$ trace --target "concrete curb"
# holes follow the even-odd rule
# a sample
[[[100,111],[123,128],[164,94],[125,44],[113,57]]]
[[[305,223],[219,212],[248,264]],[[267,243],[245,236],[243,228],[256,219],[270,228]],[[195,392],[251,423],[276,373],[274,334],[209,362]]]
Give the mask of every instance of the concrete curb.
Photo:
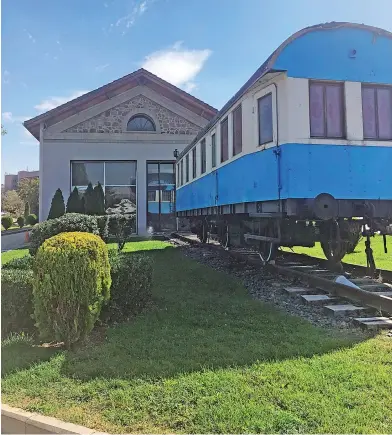
[[[11,407],[5,404],[2,404],[1,415],[1,433],[12,434],[72,434],[89,435],[93,434],[98,435],[109,435],[105,433],[95,431],[86,427],[64,422],[58,419],[52,417],[48,417],[35,413],[27,412],[21,409]]]

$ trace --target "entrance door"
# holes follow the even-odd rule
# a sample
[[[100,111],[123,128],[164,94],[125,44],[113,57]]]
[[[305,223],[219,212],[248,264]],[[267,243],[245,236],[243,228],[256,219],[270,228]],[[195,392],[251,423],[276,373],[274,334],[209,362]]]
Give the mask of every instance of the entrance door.
[[[147,221],[148,231],[152,232],[172,230],[176,230],[175,205],[175,167],[173,162],[166,162],[151,162],[147,163]]]

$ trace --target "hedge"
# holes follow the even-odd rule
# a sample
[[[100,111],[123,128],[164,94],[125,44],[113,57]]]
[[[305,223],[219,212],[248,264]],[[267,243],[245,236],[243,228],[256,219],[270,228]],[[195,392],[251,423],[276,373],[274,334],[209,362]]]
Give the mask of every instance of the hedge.
[[[33,299],[36,324],[42,338],[64,342],[66,348],[70,348],[72,344],[85,338],[92,329],[101,312],[102,305],[109,299],[111,280],[107,246],[100,237],[93,234],[74,232],[70,232],[57,235],[46,240],[38,250],[34,262]]]
[[[97,222],[97,217],[74,213],[69,213],[59,218],[48,220],[40,223],[33,228],[30,235],[30,244],[29,251],[31,255],[35,255],[38,249],[44,242],[46,240],[58,234],[65,232],[85,232],[99,235],[99,228]]]
[[[20,270],[3,267],[1,278],[1,302],[2,314],[1,330],[3,337],[10,332],[30,331],[34,329],[34,323],[31,316],[33,311],[32,300],[33,290],[32,286],[33,282],[33,274],[32,270]]]

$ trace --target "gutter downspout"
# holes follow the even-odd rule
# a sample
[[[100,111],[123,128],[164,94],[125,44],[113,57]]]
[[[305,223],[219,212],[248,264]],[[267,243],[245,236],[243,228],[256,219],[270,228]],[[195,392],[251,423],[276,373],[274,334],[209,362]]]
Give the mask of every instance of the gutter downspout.
[[[43,213],[43,203],[42,205],[43,197],[43,182],[44,184],[43,175],[43,154],[44,132],[45,128],[43,122],[40,123],[39,144],[39,222],[42,222],[44,220]]]
[[[280,215],[282,212],[282,205],[281,192],[282,188],[281,179],[281,151],[279,147],[279,127],[278,104],[278,88],[275,82],[271,84],[275,86],[275,96],[276,118],[276,146],[274,152],[275,155],[277,159],[277,178],[278,192],[279,210]]]

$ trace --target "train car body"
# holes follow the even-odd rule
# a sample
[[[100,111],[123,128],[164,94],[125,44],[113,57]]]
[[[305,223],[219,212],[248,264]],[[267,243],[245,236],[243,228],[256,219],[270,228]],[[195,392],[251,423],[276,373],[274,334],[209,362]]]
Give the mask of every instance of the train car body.
[[[292,246],[297,245],[312,246],[315,240],[322,240],[331,257],[340,257],[347,246],[342,248],[340,241],[348,240],[364,222],[369,229],[387,234],[392,217],[392,34],[382,29],[351,23],[328,23],[303,29],[286,40],[251,77],[189,146],[182,152],[177,161],[177,179],[176,208],[178,216],[190,218],[198,232],[210,231],[213,223],[218,236],[227,240],[230,229],[236,227],[235,233],[240,236],[237,242],[267,243],[267,250],[271,250],[271,244]]]

